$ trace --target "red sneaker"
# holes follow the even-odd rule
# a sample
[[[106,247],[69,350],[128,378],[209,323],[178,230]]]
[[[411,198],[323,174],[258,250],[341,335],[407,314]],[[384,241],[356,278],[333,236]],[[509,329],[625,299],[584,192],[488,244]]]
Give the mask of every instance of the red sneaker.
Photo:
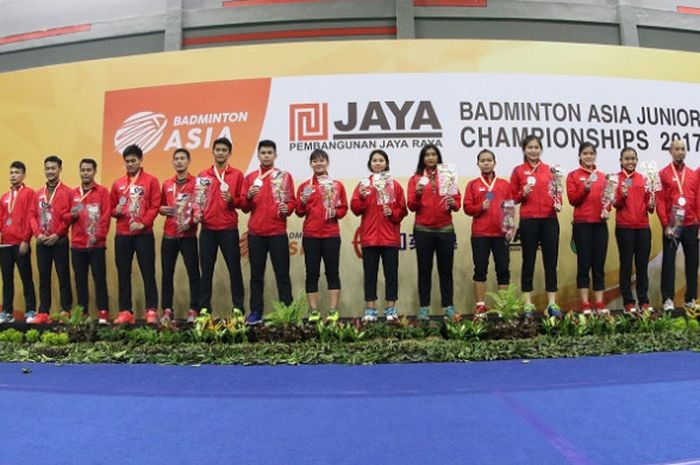
[[[188,312],[187,324],[193,324],[198,316],[199,316],[199,312],[193,309],[191,309]]]
[[[29,324],[50,324],[52,321],[48,313],[38,313],[33,317],[28,319],[25,321]]]
[[[581,305],[581,312],[585,315],[590,315],[592,314],[592,310],[590,302],[583,302]]]
[[[123,310],[119,312],[118,317],[113,320],[113,324],[118,325],[123,325],[127,324],[131,325],[135,324],[135,320],[134,316],[132,312]]]
[[[158,316],[156,310],[152,308],[148,309],[146,309],[145,314],[146,324],[153,325],[157,325],[158,323]]]
[[[645,303],[641,305],[640,310],[641,313],[645,313],[649,311],[653,311],[653,308],[647,303]]]
[[[481,318],[485,318],[487,315],[488,309],[484,304],[480,304],[476,306],[474,314],[475,316]]]
[[[99,310],[98,313],[98,324],[102,325],[106,325],[109,324],[109,314],[107,310]]]
[[[627,314],[635,314],[637,311],[637,309],[634,303],[629,303],[625,305],[624,309],[624,313]]]
[[[596,302],[595,306],[596,314],[601,315],[609,315],[610,313],[609,308],[608,310],[603,302]]]

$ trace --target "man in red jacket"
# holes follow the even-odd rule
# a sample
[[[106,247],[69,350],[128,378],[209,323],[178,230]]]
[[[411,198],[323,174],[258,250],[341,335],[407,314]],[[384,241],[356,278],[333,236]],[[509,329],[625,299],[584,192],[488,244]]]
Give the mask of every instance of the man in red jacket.
[[[673,161],[659,172],[662,189],[657,195],[657,212],[664,232],[661,279],[661,288],[664,311],[674,311],[676,253],[679,245],[683,248],[685,259],[686,290],[684,308],[695,311],[697,292],[698,254],[698,220],[697,216],[698,198],[698,180],[694,171],[685,165],[686,149],[684,142],[680,140],[673,140],[669,151]]]
[[[277,156],[275,143],[270,140],[261,140],[258,145],[258,156],[261,167],[245,176],[243,211],[250,212],[248,227],[248,242],[251,277],[250,290],[251,294],[250,301],[251,311],[247,322],[252,325],[261,323],[264,307],[263,298],[265,269],[268,252],[270,256],[276,278],[279,300],[289,306],[293,300],[289,269],[289,245],[286,227],[287,217],[293,213],[296,207],[296,202],[293,181],[290,174],[275,168],[274,163]]]
[[[26,322],[32,324],[46,324],[50,322],[49,313],[52,301],[51,291],[52,271],[52,265],[55,264],[59,283],[60,297],[60,307],[63,312],[70,312],[72,305],[72,295],[70,279],[68,229],[71,223],[65,219],[71,207],[71,195],[72,189],[61,182],[60,177],[62,166],[62,160],[53,154],[44,160],[44,173],[47,180],[46,184],[35,192],[35,214],[31,219],[32,232],[36,239],[36,253],[39,272],[39,286],[40,304],[37,314],[26,314]]]
[[[89,298],[88,289],[88,273],[92,272],[95,291],[95,299],[98,312],[98,324],[109,324],[108,295],[106,279],[106,260],[105,256],[106,240],[110,224],[111,212],[110,195],[108,189],[94,182],[97,169],[97,164],[95,160],[88,158],[83,158],[79,165],[81,184],[71,192],[70,210],[66,218],[71,224],[71,258],[74,274],[78,306],[82,307],[84,314],[88,313]]]
[[[26,173],[26,166],[21,161],[13,161],[10,166],[10,191],[0,197],[0,263],[3,281],[3,311],[0,315],[0,323],[12,323],[14,319],[14,268],[16,263],[22,282],[26,309],[26,313],[31,315],[36,309],[36,298],[32,274],[30,241],[32,237],[30,219],[34,214],[34,191],[23,184]]]
[[[178,255],[182,254],[189,280],[190,300],[188,318],[197,312],[199,305],[200,279],[199,260],[197,242],[197,228],[193,212],[193,207],[195,196],[195,178],[187,171],[190,164],[190,154],[188,150],[179,147],[173,154],[173,166],[176,172],[175,176],[163,182],[162,191],[160,213],[166,217],[161,246],[161,268],[162,272],[161,301],[161,307],[163,311],[163,321],[171,321],[174,317],[173,307],[174,279],[175,268]]]
[[[155,244],[153,232],[153,223],[160,209],[161,194],[159,180],[142,169],[143,155],[141,148],[136,145],[130,145],[122,152],[127,174],[113,182],[110,196],[111,200],[112,216],[116,218],[115,256],[118,274],[119,294],[119,314],[114,321],[115,324],[135,324],[132,303],[131,272],[134,252],[136,255],[143,281],[145,293],[145,315],[147,324],[157,324],[158,320],[157,316],[158,294],[155,277]]]
[[[199,173],[195,186],[195,213],[197,221],[201,223],[200,242],[201,283],[200,296],[200,308],[211,310],[212,282],[217,253],[220,248],[229,272],[233,309],[243,312],[244,292],[241,267],[237,208],[241,207],[242,197],[243,173],[228,164],[232,151],[232,142],[226,138],[220,138],[214,141],[212,148],[214,163],[210,168]],[[193,310],[188,317],[188,321],[193,322],[197,314]]]

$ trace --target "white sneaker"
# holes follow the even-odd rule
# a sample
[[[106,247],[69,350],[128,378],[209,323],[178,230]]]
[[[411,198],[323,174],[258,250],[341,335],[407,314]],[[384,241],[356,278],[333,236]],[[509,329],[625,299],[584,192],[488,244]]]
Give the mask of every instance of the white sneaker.
[[[663,310],[666,311],[671,312],[675,310],[675,306],[673,301],[670,299],[666,299],[663,304]]]

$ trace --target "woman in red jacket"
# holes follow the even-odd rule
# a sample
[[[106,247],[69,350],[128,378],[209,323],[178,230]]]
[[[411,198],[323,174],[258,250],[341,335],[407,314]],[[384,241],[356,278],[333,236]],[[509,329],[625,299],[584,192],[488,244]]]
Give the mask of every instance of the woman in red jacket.
[[[437,146],[429,143],[421,149],[415,174],[408,182],[408,208],[416,213],[413,235],[415,242],[418,272],[418,287],[420,306],[418,318],[422,320],[429,320],[433,258],[434,254],[437,259],[443,315],[448,319],[454,316],[455,311],[453,303],[453,273],[454,247],[456,239],[451,213],[460,209],[461,196],[455,184],[450,193],[440,191],[440,184],[447,181],[438,178],[438,164],[442,164],[442,156]]]
[[[521,290],[526,301],[525,311],[527,315],[531,315],[535,309],[531,299],[534,269],[537,248],[541,245],[545,276],[545,285],[548,296],[547,314],[551,316],[561,316],[561,308],[556,304],[557,282],[557,268],[560,230],[557,215],[561,207],[561,194],[550,167],[541,161],[542,146],[540,138],[531,134],[523,140],[522,146],[524,157],[524,163],[513,170],[510,182],[514,200],[520,204],[520,222],[519,229],[522,246]]]
[[[504,179],[497,178],[494,169],[496,165],[496,156],[491,150],[483,149],[477,156],[477,163],[481,173],[480,177],[469,182],[465,188],[464,203],[464,210],[466,214],[473,217],[471,242],[474,267],[474,288],[476,303],[475,316],[484,316],[488,310],[485,304],[485,296],[487,273],[490,253],[493,253],[499,290],[505,288],[510,284],[509,257],[509,242],[512,237],[507,237],[503,229],[503,202],[512,198],[510,184]]]
[[[341,285],[339,274],[339,263],[341,239],[338,221],[346,215],[348,207],[345,189],[341,182],[331,179],[328,175],[329,155],[324,151],[318,148],[310,154],[310,164],[313,171],[312,177],[300,185],[297,192],[298,201],[295,214],[304,218],[302,245],[303,244],[306,272],[306,291],[309,308],[309,321],[317,321],[321,318],[318,309],[318,283],[320,275],[320,264],[323,259],[330,300],[328,318],[333,321],[337,320]]]
[[[643,312],[649,310],[648,285],[648,265],[651,248],[651,234],[649,223],[648,214],[653,213],[655,209],[655,198],[647,187],[647,180],[645,176],[637,172],[636,168],[638,160],[637,153],[633,148],[626,147],[621,151],[620,158],[621,170],[618,175],[619,183],[618,191],[614,205],[616,209],[616,220],[615,235],[618,246],[620,261],[619,283],[626,313],[633,313],[637,311],[637,302],[639,306],[639,310]],[[636,287],[637,301],[635,302],[631,286],[632,264],[634,260],[636,271]]]
[[[377,317],[376,303],[377,297],[377,276],[380,257],[384,268],[386,307],[383,314],[389,322],[398,318],[395,306],[398,295],[398,256],[401,243],[400,232],[400,223],[407,214],[406,204],[403,189],[389,174],[389,157],[383,150],[377,149],[371,152],[367,166],[373,174],[362,181],[354,190],[351,202],[351,208],[354,214],[361,217],[360,238],[363,258],[365,305],[363,321],[376,321]]]
[[[608,232],[606,220],[609,213],[609,203],[604,205],[604,192],[606,188],[606,179],[604,173],[596,169],[595,163],[597,155],[595,146],[589,142],[584,142],[579,149],[579,168],[568,174],[566,184],[569,203],[574,207],[573,237],[576,248],[577,262],[577,285],[581,301],[581,311],[585,314],[591,314],[592,310],[589,298],[590,272],[592,276],[595,302],[595,312],[600,313],[610,313],[603,302],[604,286],[604,268],[608,242]]]

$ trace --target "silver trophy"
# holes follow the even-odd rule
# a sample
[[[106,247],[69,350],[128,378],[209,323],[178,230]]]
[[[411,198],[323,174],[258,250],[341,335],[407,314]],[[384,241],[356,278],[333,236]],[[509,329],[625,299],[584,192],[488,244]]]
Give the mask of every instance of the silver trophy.
[[[657,192],[661,191],[662,187],[657,165],[655,161],[648,161],[642,163],[642,167],[645,175],[645,190],[650,193],[650,202],[655,203],[655,198]]]
[[[554,203],[554,207],[556,211],[560,211],[562,207],[563,184],[564,172],[563,168],[560,165],[556,164],[549,167],[552,175],[552,179],[549,186],[549,194],[553,199]]]

